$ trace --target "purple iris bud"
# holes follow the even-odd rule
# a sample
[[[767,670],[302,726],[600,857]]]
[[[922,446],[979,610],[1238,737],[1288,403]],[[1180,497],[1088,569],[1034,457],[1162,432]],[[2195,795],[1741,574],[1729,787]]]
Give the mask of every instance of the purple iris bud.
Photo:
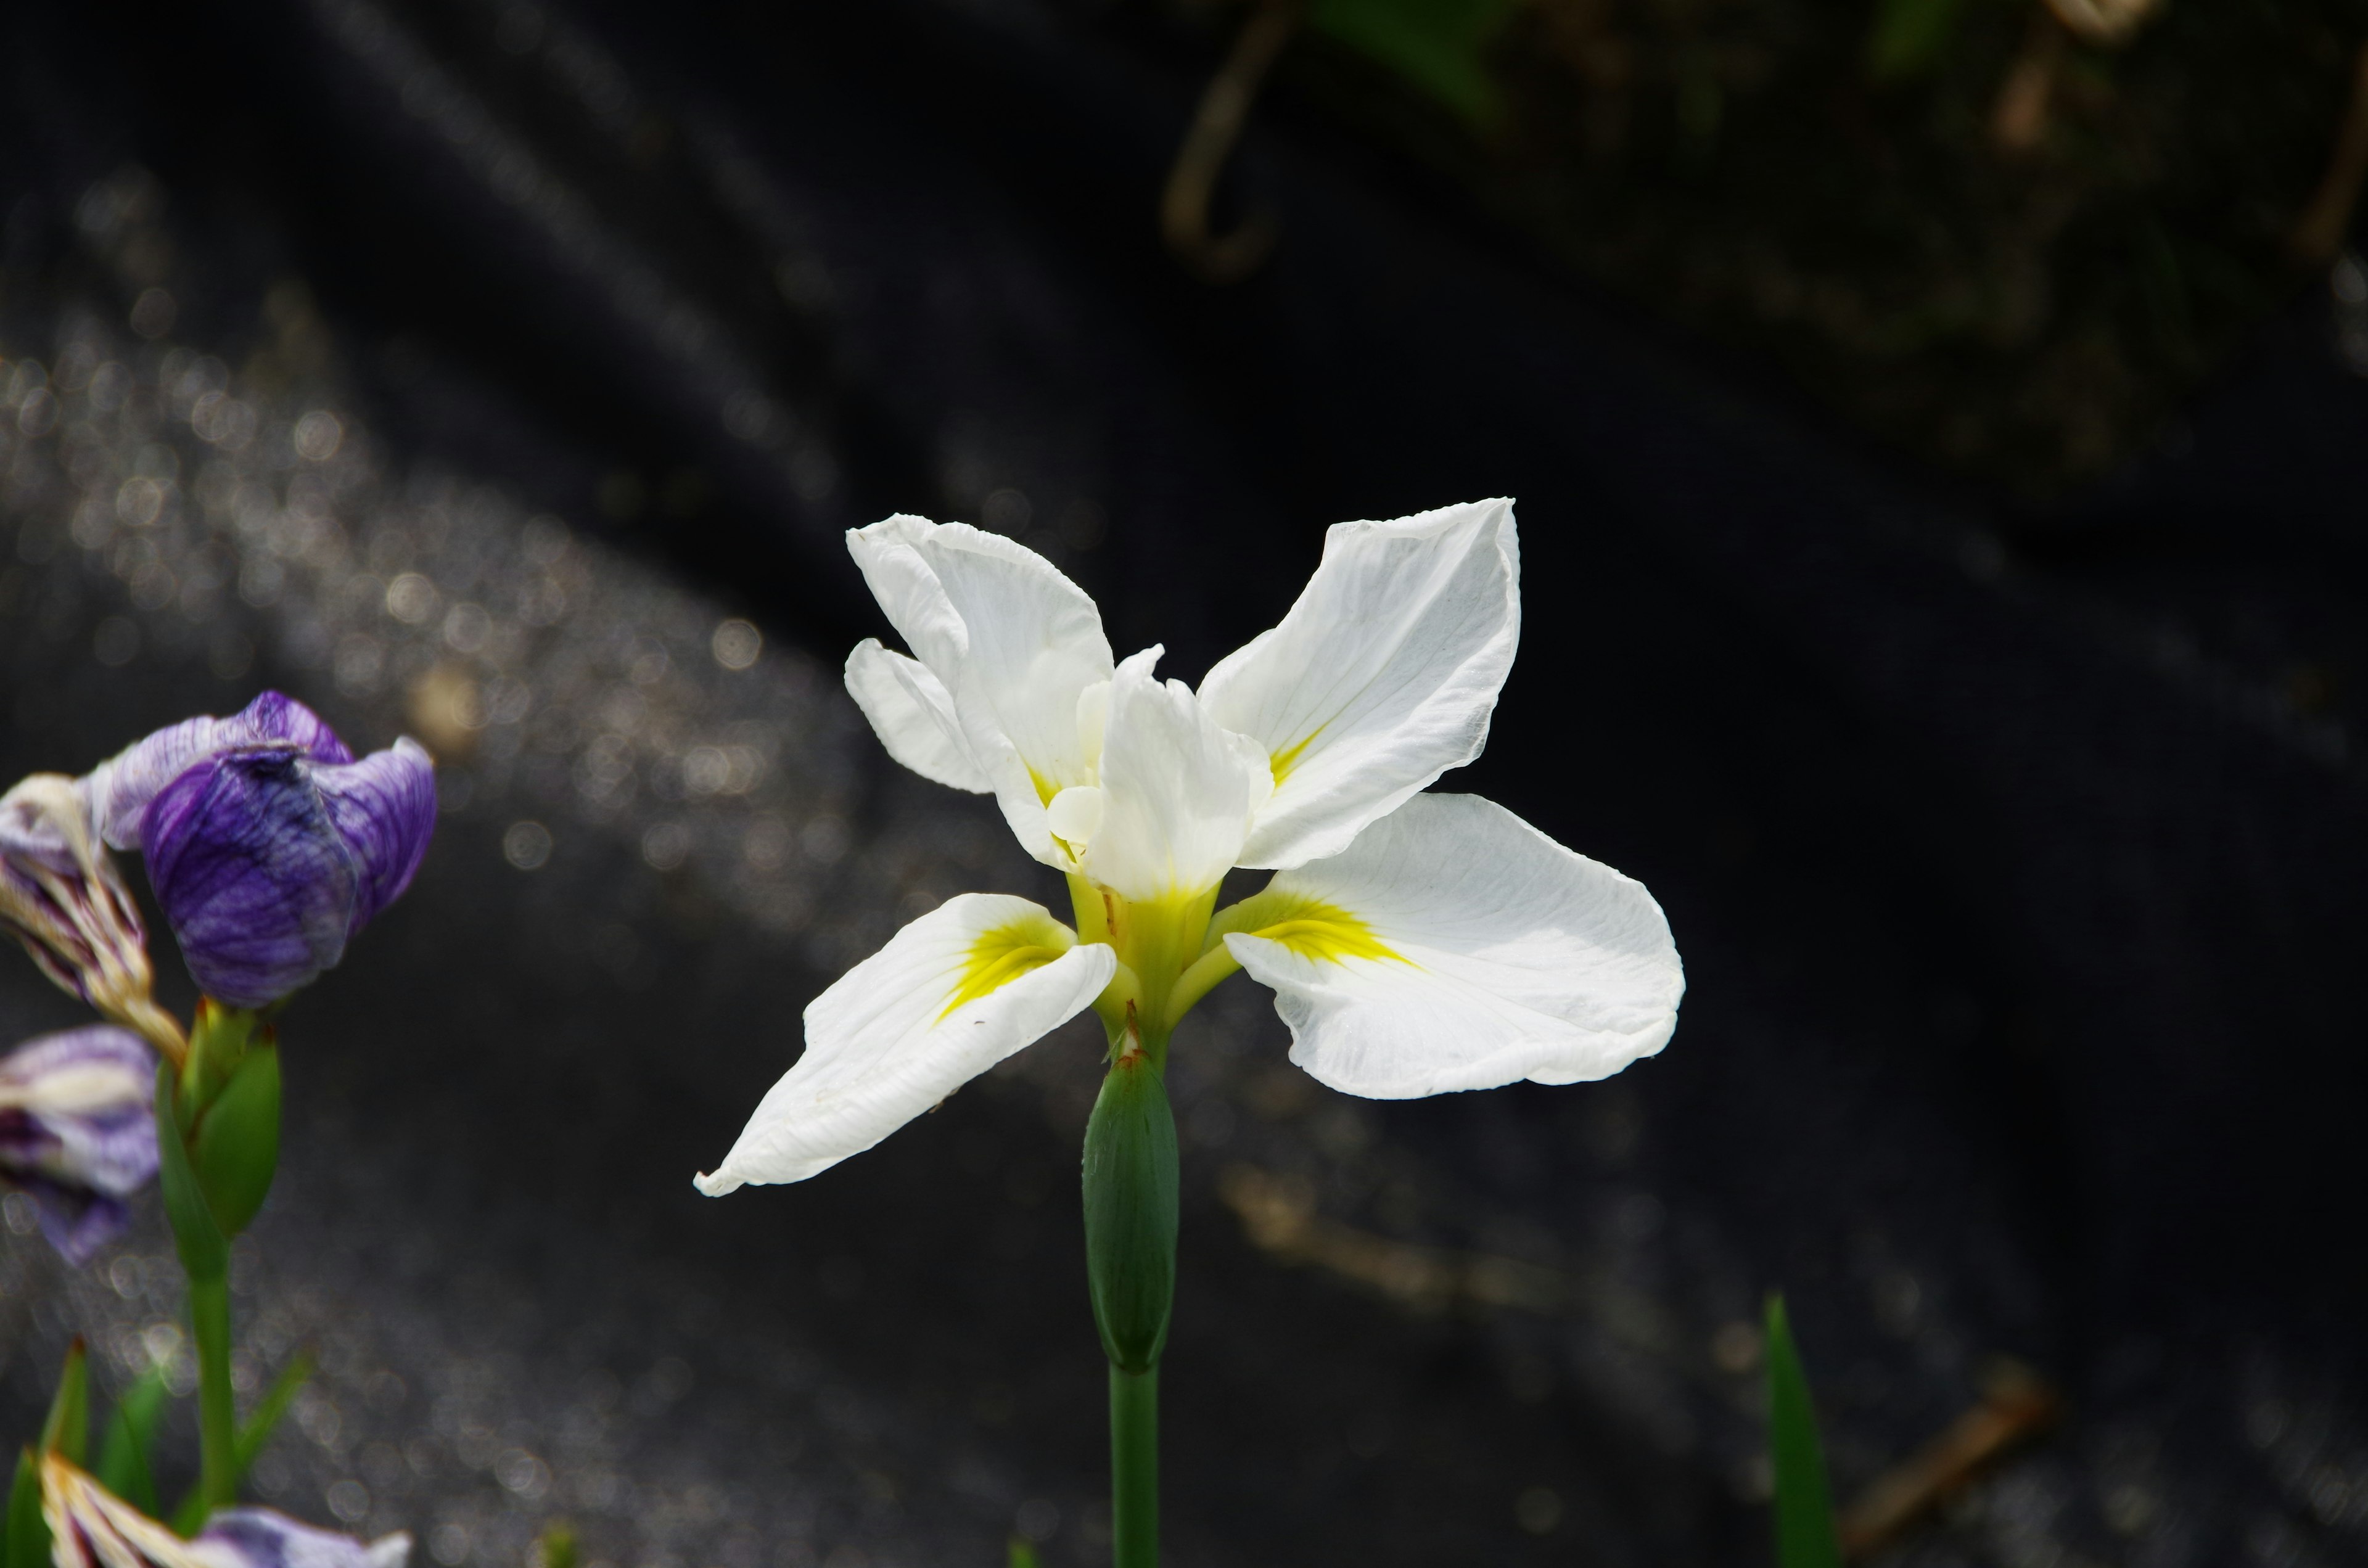
[[[353,763],[353,755],[323,720],[303,705],[276,691],[266,691],[242,711],[225,720],[199,716],[155,732],[98,767],[80,783],[87,796],[91,815],[106,842],[117,849],[142,849],[142,823],[150,803],[166,787],[195,766],[228,752],[261,749],[286,750],[330,766]]]
[[[160,1162],[153,1108],[157,1057],[131,1031],[110,1025],[94,1025],[35,1039],[0,1059],[0,1177],[34,1197],[44,1233],[68,1261],[78,1266],[123,1231],[129,1221],[128,1199],[154,1176]]]
[[[147,737],[92,775],[93,808],[110,843],[142,848],[154,890],[196,980],[207,994],[233,1006],[259,1007],[290,994],[340,961],[347,941],[405,890],[424,856],[437,813],[432,760],[409,738],[358,761],[315,714],[278,693],[268,693],[231,720],[192,720]]]
[[[42,1514],[51,1534],[54,1568],[404,1568],[411,1544],[408,1534],[393,1533],[371,1542],[311,1527],[269,1509],[237,1507],[215,1511],[199,1535],[187,1541],[99,1485],[94,1478],[53,1451],[42,1456],[40,1471]]]

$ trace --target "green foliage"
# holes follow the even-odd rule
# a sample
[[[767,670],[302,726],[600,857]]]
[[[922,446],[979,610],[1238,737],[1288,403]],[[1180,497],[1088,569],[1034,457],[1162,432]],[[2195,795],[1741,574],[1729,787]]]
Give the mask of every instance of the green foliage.
[[[1779,1568],[1839,1568],[1840,1554],[1816,1415],[1807,1381],[1791,1331],[1781,1294],[1770,1296],[1767,1309],[1766,1341],[1771,1455],[1774,1473],[1776,1547]]]
[[[1377,62],[1475,125],[1493,123],[1502,111],[1499,95],[1486,68],[1486,52],[1520,5],[1520,0],[1312,0],[1307,15],[1310,26]]]
[[[1023,1538],[1015,1535],[1009,1540],[1008,1551],[1008,1568],[1041,1568],[1041,1559],[1032,1544]]]
[[[54,1451],[78,1466],[85,1462],[89,1420],[87,1358],[84,1343],[78,1336],[68,1349],[52,1404],[48,1414],[39,1445],[43,1453]]]
[[[242,1481],[263,1449],[297,1393],[314,1369],[310,1357],[300,1355],[284,1368],[240,1430],[233,1446],[233,1486]],[[171,1520],[173,1529],[185,1538],[194,1535],[202,1526],[210,1511],[200,1485],[185,1494]]]
[[[1867,39],[1866,63],[1868,73],[1876,82],[1896,82],[1927,73],[1936,65],[1953,37],[1964,12],[1964,0],[1877,0],[1875,15]]]
[[[277,1046],[264,1044],[250,1048],[231,1074],[222,1091],[200,1113],[194,1145],[194,1170],[219,1229],[224,1237],[237,1236],[250,1223],[266,1198],[275,1175],[279,1142],[280,1076]]]
[[[159,1505],[151,1461],[154,1437],[168,1392],[161,1369],[151,1368],[118,1400],[106,1428],[94,1474],[101,1485],[153,1517],[159,1512]]]
[[[580,1554],[578,1540],[571,1526],[564,1521],[554,1521],[546,1527],[537,1540],[535,1546],[536,1559],[539,1568],[576,1568]]]
[[[5,1561],[0,1561],[0,1568],[44,1568],[51,1557],[51,1540],[42,1513],[38,1461],[35,1449],[28,1446],[21,1451],[9,1500],[5,1536]]]
[[[225,1278],[228,1266],[228,1244],[212,1214],[188,1155],[183,1129],[193,1120],[182,1104],[177,1074],[168,1062],[159,1065],[155,1107],[160,1160],[159,1182],[167,1216],[186,1273],[193,1281]]]
[[[1083,1175],[1089,1291],[1106,1352],[1114,1367],[1139,1374],[1156,1366],[1167,1337],[1173,1296],[1178,1211],[1178,1163],[1174,1121],[1161,1075],[1140,1052],[1113,1062],[1099,1096],[1085,1135]]]

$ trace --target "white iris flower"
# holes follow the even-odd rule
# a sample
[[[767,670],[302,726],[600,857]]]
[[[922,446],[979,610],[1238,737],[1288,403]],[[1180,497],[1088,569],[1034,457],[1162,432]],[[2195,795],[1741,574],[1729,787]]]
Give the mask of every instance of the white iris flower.
[[[902,516],[848,534],[850,550],[912,657],[866,640],[848,661],[847,686],[894,759],[935,781],[995,797],[1023,847],[1068,877],[1076,926],[1014,895],[962,894],[911,924],[808,1006],[805,1053],[771,1089],[702,1193],[805,1179],[869,1147],[1090,1006],[1099,1012],[1116,1050],[1163,1052],[1173,1027],[1212,985],[1240,969],[1275,991],[1296,1063],[1329,1087],[1374,1099],[1602,1078],[1662,1048],[1672,1032],[1684,979],[1665,915],[1640,883],[1565,848],[1486,799],[1421,791],[1480,753],[1520,633],[1518,542],[1510,502],[1495,500],[1330,529],[1318,570],[1283,621],[1216,665],[1198,689],[1154,676],[1158,646],[1114,664],[1094,602],[1049,562],[1010,539]],[[1276,871],[1263,891],[1215,911],[1220,881],[1235,866]]]

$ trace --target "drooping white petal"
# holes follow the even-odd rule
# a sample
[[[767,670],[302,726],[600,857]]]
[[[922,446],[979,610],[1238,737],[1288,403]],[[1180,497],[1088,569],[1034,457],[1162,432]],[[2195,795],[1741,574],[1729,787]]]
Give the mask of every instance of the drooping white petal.
[[[1328,1086],[1369,1098],[1403,1098],[1532,1080],[1555,1085],[1605,1077],[1661,1049],[1672,1033],[1684,979],[1666,917],[1641,883],[1566,849],[1505,810],[1477,796],[1419,794],[1367,829],[1346,853],[1284,872],[1241,907],[1254,918],[1219,917],[1228,949],[1245,970],[1277,992],[1277,1008],[1292,1031],[1292,1060]]]
[[[1519,548],[1510,501],[1500,499],[1447,507],[1395,521],[1340,523],[1327,533],[1322,562],[1284,620],[1215,665],[1201,685],[1201,697],[1218,723],[1258,741],[1270,756],[1275,789],[1254,824],[1242,855],[1245,866],[1287,868],[1341,852],[1363,827],[1479,753],[1519,639]]]
[[[918,661],[886,650],[876,639],[866,639],[849,654],[845,672],[846,687],[892,758],[931,780],[976,794],[989,792],[993,786],[969,750],[951,695],[937,676]]]
[[[695,1181],[700,1192],[718,1197],[741,1185],[801,1181],[874,1145],[978,1075],[1088,1006],[1115,972],[1116,955],[1106,944],[1083,944],[1039,904],[1009,895],[964,894],[914,922],[815,999],[804,1012],[807,1051],[766,1096],[721,1166]]]
[[[1040,555],[1003,537],[959,524],[939,525],[899,516],[848,535],[850,550],[881,603],[917,659],[937,676],[948,692],[969,749],[1024,848],[1050,865],[1069,866],[1044,823],[1044,806],[1063,787],[1091,782],[1093,759],[1080,734],[1079,699],[1087,687],[1111,677],[1112,659],[1092,599]]]
[[[1159,682],[1151,672],[1163,649],[1156,646],[1126,659],[1113,678],[1101,765],[1102,819],[1086,857],[1086,874],[1132,901],[1199,893],[1215,886],[1238,858],[1256,797],[1251,761],[1237,739],[1218,726],[1182,681]]]

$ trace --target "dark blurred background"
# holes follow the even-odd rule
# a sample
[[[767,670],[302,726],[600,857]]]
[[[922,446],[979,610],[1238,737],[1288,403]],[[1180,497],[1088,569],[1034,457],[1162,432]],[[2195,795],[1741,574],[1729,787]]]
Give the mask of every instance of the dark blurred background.
[[[997,1562],[1015,1532],[1063,1564],[1103,1558],[1101,1370],[1082,1290],[1074,1169],[1099,1044],[1070,1030],[816,1183],[705,1201],[689,1190],[795,1051],[798,1008],[906,919],[968,888],[1056,894],[984,804],[899,774],[837,687],[845,648],[882,628],[837,535],[895,509],[981,523],[1041,549],[1097,595],[1121,652],[1158,640],[1188,680],[1288,606],[1331,522],[1507,493],[1522,522],[1528,636],[1472,788],[1648,884],[1671,915],[1691,986],[1672,1047],[1606,1085],[1376,1106],[1329,1096],[1289,1068],[1265,994],[1236,982],[1178,1044],[1187,1180],[1184,1279],[1168,1374],[1168,1528],[1177,1562],[1766,1562],[1756,1313],[1768,1289],[1790,1295],[1846,1500],[2034,1378],[2060,1395],[2061,1418],[1945,1486],[1873,1559],[1909,1564],[2338,1564],[2368,1559],[2360,1184],[2367,450],[2368,270],[2294,240],[2344,141],[2357,6],[2173,1],[2125,46],[2057,38],[2036,7],[1977,7],[1905,56],[1867,51],[1899,5],[1453,5],[1444,35],[1312,7],[1265,83],[1209,222],[1274,224],[1272,253],[1219,283],[1162,244],[1158,194],[1244,13],[1030,0],[875,0],[862,6],[514,0],[95,0],[0,14],[0,601],[8,772],[84,768],[154,725],[282,687],[372,747],[408,729],[438,751],[445,821],[417,887],[289,1017],[290,1157],[238,1272],[245,1377],[310,1346],[323,1369],[255,1478],[260,1495],[316,1522],[416,1532],[421,1568],[511,1568],[550,1520],[572,1521],[595,1568],[860,1568]],[[17,1205],[0,1255],[0,1393],[28,1431],[67,1336],[91,1334],[107,1386],[156,1361],[188,1379],[161,1226],[69,1278]],[[0,982],[9,1039],[76,1017],[22,964]]]

